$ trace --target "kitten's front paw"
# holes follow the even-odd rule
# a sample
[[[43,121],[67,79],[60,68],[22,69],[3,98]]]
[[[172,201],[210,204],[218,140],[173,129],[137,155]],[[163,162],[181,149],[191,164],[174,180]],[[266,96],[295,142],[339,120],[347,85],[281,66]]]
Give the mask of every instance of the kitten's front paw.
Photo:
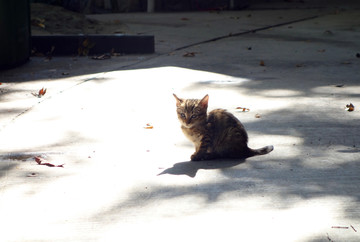
[[[191,161],[198,161],[203,160],[202,154],[201,156],[199,153],[193,153],[195,154],[191,155]]]
[[[210,160],[217,158],[217,156],[212,153],[194,153],[191,157],[191,161],[195,161]]]

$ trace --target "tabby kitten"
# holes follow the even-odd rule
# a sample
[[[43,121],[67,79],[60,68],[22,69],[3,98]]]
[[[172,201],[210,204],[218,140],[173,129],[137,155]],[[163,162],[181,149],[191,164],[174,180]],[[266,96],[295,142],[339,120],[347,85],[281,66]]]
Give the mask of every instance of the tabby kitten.
[[[202,99],[182,99],[173,94],[176,99],[177,112],[178,118],[181,124],[181,129],[187,138],[195,144],[195,151],[191,157],[191,161],[207,160],[219,158],[245,158],[257,155],[263,155],[273,151],[273,146],[272,145],[257,149],[252,149],[247,146],[248,136],[244,127],[241,123],[235,116],[223,109],[216,109],[207,114],[209,96],[207,95]]]

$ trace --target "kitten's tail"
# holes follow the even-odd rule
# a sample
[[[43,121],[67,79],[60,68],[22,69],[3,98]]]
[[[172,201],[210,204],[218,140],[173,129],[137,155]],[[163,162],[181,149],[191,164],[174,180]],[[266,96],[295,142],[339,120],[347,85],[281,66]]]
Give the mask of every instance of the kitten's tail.
[[[249,148],[249,157],[254,156],[260,155],[264,155],[269,153],[275,148],[272,145],[268,145],[270,146],[266,146],[258,149],[253,149]]]

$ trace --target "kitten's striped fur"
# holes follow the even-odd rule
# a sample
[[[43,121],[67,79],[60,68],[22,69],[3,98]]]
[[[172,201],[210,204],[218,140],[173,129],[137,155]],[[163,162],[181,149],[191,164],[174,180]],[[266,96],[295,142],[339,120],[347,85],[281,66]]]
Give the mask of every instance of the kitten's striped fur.
[[[247,132],[242,124],[235,116],[223,109],[215,109],[207,114],[208,101],[209,97],[207,94],[203,99],[182,99],[173,94],[176,99],[177,113],[179,121],[180,121],[182,130],[186,137],[195,144],[195,151],[191,158],[192,161],[205,160],[220,158],[245,158],[257,155],[263,155],[273,151],[273,146],[268,146],[258,149],[252,149],[247,146],[248,138]]]

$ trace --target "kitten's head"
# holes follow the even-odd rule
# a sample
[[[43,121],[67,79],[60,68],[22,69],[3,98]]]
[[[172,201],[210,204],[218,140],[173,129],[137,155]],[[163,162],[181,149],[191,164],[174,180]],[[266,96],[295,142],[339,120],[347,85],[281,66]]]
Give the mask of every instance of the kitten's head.
[[[201,99],[183,99],[179,98],[174,94],[173,94],[176,100],[177,113],[178,117],[179,120],[182,125],[188,128],[190,128],[206,120],[207,114],[208,101],[209,97],[208,95]]]

